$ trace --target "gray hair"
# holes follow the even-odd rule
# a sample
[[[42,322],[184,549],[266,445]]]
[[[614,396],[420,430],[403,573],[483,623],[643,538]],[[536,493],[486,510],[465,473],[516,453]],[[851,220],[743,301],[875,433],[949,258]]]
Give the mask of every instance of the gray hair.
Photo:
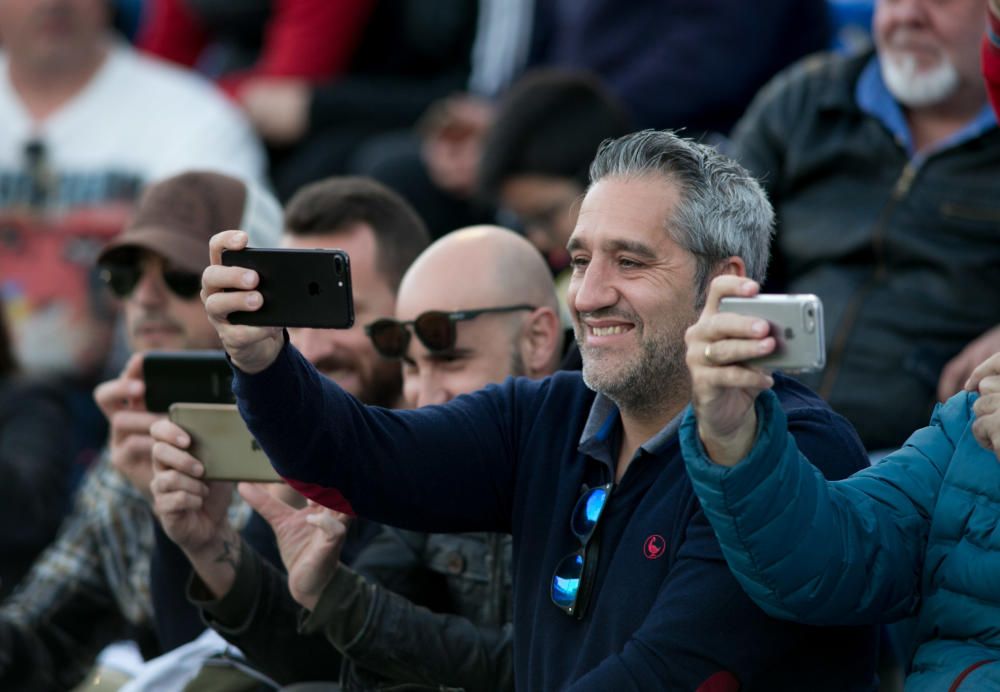
[[[631,178],[656,174],[679,186],[680,200],[671,218],[665,220],[666,228],[672,239],[696,257],[696,284],[700,296],[704,297],[708,282],[718,264],[730,256],[737,256],[743,259],[749,277],[759,282],[764,280],[768,264],[770,242],[774,229],[774,213],[766,194],[757,181],[739,164],[710,147],[678,136],[671,131],[646,130],[602,142],[589,171],[591,186],[608,177]]]

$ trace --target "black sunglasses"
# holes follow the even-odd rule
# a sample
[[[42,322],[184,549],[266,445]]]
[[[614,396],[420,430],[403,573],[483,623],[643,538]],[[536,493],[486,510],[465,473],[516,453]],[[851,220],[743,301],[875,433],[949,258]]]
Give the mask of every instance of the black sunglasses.
[[[439,311],[430,311],[420,314],[413,320],[404,322],[389,318],[382,318],[365,326],[365,332],[372,342],[376,351],[384,357],[400,359],[405,358],[411,337],[409,326],[427,349],[435,353],[448,351],[454,348],[457,336],[456,323],[460,321],[469,320],[483,314],[509,312],[525,310],[531,311],[536,310],[535,306],[524,304],[449,312]]]
[[[584,492],[578,500],[570,517],[570,527],[575,536],[580,540],[581,547],[561,560],[557,566],[553,575],[550,595],[554,604],[564,612],[579,619],[583,617],[589,597],[593,568],[588,571],[588,561],[591,566],[596,565],[597,556],[592,554],[597,550],[588,550],[610,495],[613,483],[594,487]]]
[[[123,299],[131,295],[141,278],[144,270],[139,261],[131,262],[109,262],[101,264],[99,273],[100,277],[108,286],[114,295]],[[168,269],[163,269],[161,273],[167,288],[178,297],[188,301],[198,295],[201,287],[201,276],[197,273]]]

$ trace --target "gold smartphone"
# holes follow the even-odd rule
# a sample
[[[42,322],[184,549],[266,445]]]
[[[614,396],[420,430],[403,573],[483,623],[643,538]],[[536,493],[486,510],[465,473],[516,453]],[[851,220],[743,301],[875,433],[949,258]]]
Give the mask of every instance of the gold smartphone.
[[[169,419],[185,430],[191,437],[190,453],[202,463],[205,469],[204,480],[250,481],[257,482],[282,482],[281,478],[274,470],[265,454],[246,426],[234,404],[190,403],[175,403],[169,406]]]

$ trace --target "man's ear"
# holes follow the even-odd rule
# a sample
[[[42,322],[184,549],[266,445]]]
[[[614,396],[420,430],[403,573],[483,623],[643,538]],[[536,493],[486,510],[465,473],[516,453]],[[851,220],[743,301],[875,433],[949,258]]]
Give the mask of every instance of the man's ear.
[[[704,306],[707,296],[710,284],[717,276],[726,275],[732,275],[740,277],[747,277],[746,268],[743,259],[737,256],[730,256],[716,264],[711,274],[707,277],[702,288],[702,293],[696,303],[696,308],[700,311]]]
[[[520,355],[528,376],[535,378],[550,374],[558,360],[563,335],[561,323],[558,315],[551,307],[540,307],[533,311],[523,323],[519,339]]]
[[[745,263],[742,258],[735,256],[731,256],[719,263],[716,271],[710,279],[714,279],[717,276],[727,274],[742,277],[747,276]]]

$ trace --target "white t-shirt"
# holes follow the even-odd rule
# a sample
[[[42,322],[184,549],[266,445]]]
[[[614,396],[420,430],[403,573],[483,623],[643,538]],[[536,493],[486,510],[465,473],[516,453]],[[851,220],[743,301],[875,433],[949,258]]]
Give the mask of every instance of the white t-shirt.
[[[112,319],[93,264],[103,243],[120,231],[140,190],[148,183],[188,169],[217,170],[250,181],[263,181],[265,162],[264,151],[245,117],[208,80],[117,43],[89,84],[68,103],[40,123],[33,122],[10,82],[7,57],[0,51],[0,294],[19,359],[28,370],[90,375],[101,366],[110,348]]]

